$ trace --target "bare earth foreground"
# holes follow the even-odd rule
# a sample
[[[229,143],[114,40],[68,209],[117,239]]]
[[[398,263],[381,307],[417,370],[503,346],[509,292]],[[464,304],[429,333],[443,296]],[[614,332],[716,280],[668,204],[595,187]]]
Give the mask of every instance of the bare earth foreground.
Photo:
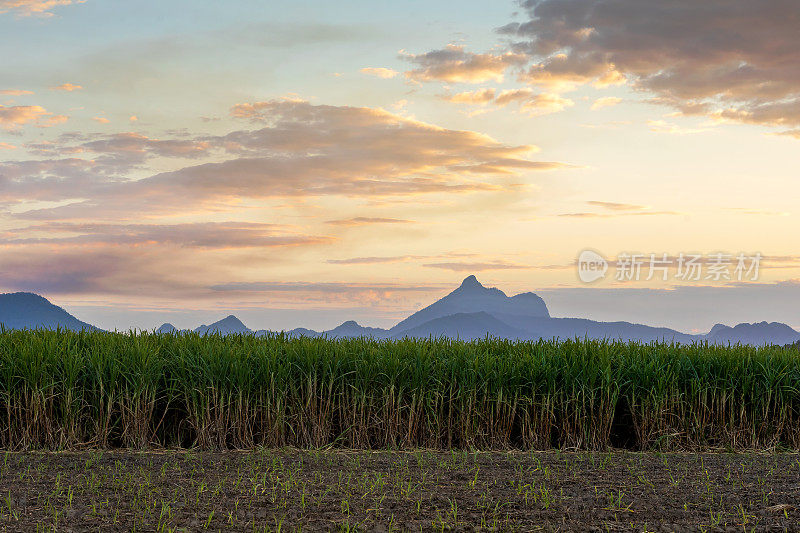
[[[234,452],[165,451],[94,451],[51,453],[5,453],[0,474],[0,527],[7,531],[365,531],[473,530],[508,531],[591,531],[800,531],[800,455],[787,453],[747,454],[707,453],[693,454],[554,452],[438,452],[262,450]]]

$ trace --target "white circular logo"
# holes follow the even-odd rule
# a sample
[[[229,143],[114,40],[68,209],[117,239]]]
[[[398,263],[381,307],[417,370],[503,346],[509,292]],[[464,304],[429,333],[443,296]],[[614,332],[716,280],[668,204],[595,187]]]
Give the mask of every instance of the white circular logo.
[[[578,271],[578,275],[581,281],[585,283],[590,283],[598,280],[604,278],[608,270],[608,262],[602,255],[592,250],[584,250],[579,254],[577,263]]]

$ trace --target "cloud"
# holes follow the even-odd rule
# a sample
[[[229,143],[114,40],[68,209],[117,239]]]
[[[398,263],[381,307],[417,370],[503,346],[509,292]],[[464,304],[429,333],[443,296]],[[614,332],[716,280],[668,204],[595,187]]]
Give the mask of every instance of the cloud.
[[[0,289],[33,291],[38,293],[115,295],[156,298],[198,298],[211,296],[210,284],[235,279],[255,263],[261,272],[273,262],[279,251],[288,253],[295,248],[329,244],[334,240],[328,237],[298,233],[284,226],[272,224],[228,221],[173,224],[123,224],[90,222],[74,223],[53,222],[0,231]]]
[[[355,218],[332,220],[327,221],[328,224],[342,226],[358,226],[378,224],[404,224],[413,223],[413,221],[401,219],[372,217],[353,217]]]
[[[789,130],[777,133],[776,135],[786,136],[791,137],[798,139],[800,139],[800,129],[795,129],[793,130]]]
[[[493,261],[491,262],[451,262],[431,263],[422,265],[426,267],[442,269],[459,272],[474,272],[492,270],[505,270],[528,269],[533,268],[527,265],[518,264],[501,261]]]
[[[708,128],[687,128],[674,123],[662,120],[648,120],[647,123],[649,126],[651,131],[659,133],[665,133],[679,135],[686,135],[700,133],[708,131]]]
[[[42,106],[13,106],[7,107],[0,104],[0,126],[8,129],[12,129],[30,122],[33,122],[49,114]]]
[[[231,113],[262,127],[252,130],[237,130],[224,135],[160,141],[132,134],[120,134],[76,145],[66,143],[52,149],[64,155],[64,150],[78,150],[108,155],[91,159],[71,158],[0,163],[0,200],[60,199],[85,198],[70,205],[33,211],[18,216],[35,218],[118,216],[122,213],[172,212],[177,205],[191,205],[194,210],[249,199],[288,197],[343,196],[356,198],[410,196],[439,193],[457,194],[479,191],[505,191],[503,179],[527,171],[560,169],[566,164],[527,158],[537,148],[529,145],[505,145],[483,134],[462,130],[450,130],[404,117],[379,109],[314,105],[293,98],[236,105]],[[135,180],[124,179],[132,165],[153,154],[171,157],[200,156],[211,151],[226,160],[189,166]]]
[[[35,94],[31,91],[25,90],[7,89],[9,90],[0,90],[0,95],[9,96],[18,96],[31,95]]]
[[[83,197],[88,194],[97,194],[100,189],[108,187],[113,182],[107,183],[105,177],[109,172],[99,161],[71,158],[19,161],[0,161],[0,204],[27,201],[60,201]]]
[[[596,207],[600,207],[614,211],[640,211],[650,209],[646,206],[632,204],[612,202],[600,201],[588,201],[585,203]]]
[[[105,117],[96,116],[91,119],[99,123],[103,124],[107,124],[111,121],[109,119]]]
[[[436,255],[411,255],[389,256],[376,256],[358,257],[342,259],[330,259],[326,262],[330,264],[350,265],[373,264],[395,263],[428,260],[426,261],[447,259],[451,260],[455,258],[473,257],[478,254],[450,252]],[[472,265],[486,263],[468,263]],[[497,262],[490,264],[499,264]]]
[[[574,105],[573,101],[556,94],[546,93],[540,93],[521,103],[520,109],[532,115],[540,115],[558,112]]]
[[[360,72],[373,76],[380,77],[378,78],[388,79],[396,77],[400,73],[390,68],[374,67],[367,67],[360,69]]]
[[[50,89],[56,91],[60,91],[71,92],[83,89],[83,86],[77,85],[70,83],[65,83],[58,86],[50,87]]]
[[[530,89],[511,89],[500,91],[495,98],[494,103],[500,106],[504,106],[513,103],[525,103],[542,95],[534,95]]]
[[[593,110],[601,109],[601,108],[614,106],[622,102],[622,99],[617,97],[603,97],[595,100],[590,108]]]
[[[75,4],[84,3],[86,0],[0,0],[0,14],[11,12],[19,16],[39,16],[48,17],[53,16],[52,9],[59,6],[65,6]]]
[[[680,215],[681,213],[673,211],[651,211],[650,207],[642,205],[602,201],[587,201],[586,204],[594,207],[598,207],[611,212],[582,212],[564,213],[556,216],[570,218],[613,218],[627,216],[655,216]]]
[[[40,294],[93,292],[104,288],[102,280],[132,262],[128,262],[128,256],[133,254],[106,253],[95,250],[84,250],[76,248],[59,250],[26,248],[14,254],[0,254],[0,266],[4,273],[2,285],[6,290],[32,291]]]
[[[211,286],[212,290],[225,292],[234,291],[259,292],[311,292],[334,293],[348,293],[358,291],[368,291],[385,293],[400,292],[424,292],[442,288],[437,285],[424,284],[411,286],[395,284],[385,284],[377,283],[373,284],[329,282],[318,283],[314,282],[234,282]]]
[[[440,96],[441,98],[454,103],[465,104],[481,105],[494,102],[497,91],[493,88],[486,88],[473,91],[466,91],[453,94],[445,94]]]
[[[6,149],[10,150],[18,148],[17,147],[11,144],[3,142],[0,142],[0,149]]]
[[[41,127],[51,127],[60,124],[62,124],[68,121],[70,117],[66,115],[55,115],[47,118],[45,122],[38,125]]]
[[[279,226],[273,224],[242,222],[214,222],[171,224],[120,224],[98,223],[56,223],[33,225],[5,232],[6,239],[0,233],[0,245],[17,246],[21,245],[44,244],[69,245],[76,244],[100,244],[117,246],[150,245],[173,245],[190,248],[210,248],[219,249],[308,245],[332,242],[330,237],[301,235],[286,232]],[[25,237],[31,234],[43,234],[47,236]]]
[[[404,284],[388,282],[360,283],[333,282],[267,281],[250,281],[210,285],[213,301],[236,299],[247,299],[262,305],[264,300],[291,308],[298,308],[302,305],[303,310],[340,308],[356,303],[369,307],[368,316],[373,319],[380,313],[394,308],[394,315],[401,316],[418,307],[419,302],[440,297],[443,291],[452,290],[451,284],[440,284],[426,283]],[[336,318],[339,324],[343,319]],[[295,327],[296,323],[289,326]]]
[[[77,146],[66,147],[67,152],[76,148],[81,152],[91,152],[100,155],[103,162],[116,164],[123,168],[143,162],[153,157],[187,158],[191,159],[207,156],[212,147],[209,141],[190,139],[158,139],[132,132],[124,132],[101,137],[96,140],[83,143]]]
[[[534,115],[553,113],[574,105],[573,101],[555,94],[543,93],[535,94],[531,89],[517,89],[498,91],[492,87],[473,91],[466,91],[453,94],[440,95],[441,98],[454,103],[474,105],[486,105],[491,104],[502,108],[513,103],[518,104],[521,111]]]
[[[426,257],[424,256],[413,256],[405,255],[403,256],[383,256],[363,257],[359,257],[343,259],[330,259],[325,262],[331,264],[350,265],[373,264],[395,263],[407,261],[413,259],[418,259]]]
[[[514,52],[528,57],[533,64],[520,79],[532,84],[566,88],[581,84],[607,85],[628,82],[633,88],[653,94],[653,102],[668,105],[687,115],[701,115],[723,120],[764,125],[797,127],[800,123],[800,47],[795,46],[800,5],[795,0],[768,0],[761,2],[746,0],[710,0],[699,2],[676,0],[645,2],[638,0],[530,0],[524,3],[530,20],[505,26],[499,32],[516,40],[511,47]]]
[[[140,297],[147,294],[150,298],[198,298],[209,291],[202,287],[210,280],[223,279],[235,272],[229,267],[230,257],[225,261],[213,256],[214,252],[161,246],[116,246],[92,244],[73,244],[69,246],[56,246],[48,244],[30,245],[6,248],[14,253],[0,253],[0,269],[3,273],[0,285],[6,290],[19,290],[36,292],[40,294],[63,294],[102,295],[103,299],[116,296]]]
[[[449,44],[443,49],[436,50],[422,54],[411,54],[402,52],[400,56],[418,67],[405,73],[407,78],[417,81],[441,81],[457,83],[477,83],[489,81],[501,82],[507,69],[520,66],[527,62],[528,58],[523,54],[511,52],[491,53],[478,54],[466,51],[462,45]]]
[[[635,212],[604,213],[586,212],[565,213],[556,215],[560,217],[575,218],[613,218],[627,216],[656,216],[679,215],[683,213],[672,211],[639,211]]]

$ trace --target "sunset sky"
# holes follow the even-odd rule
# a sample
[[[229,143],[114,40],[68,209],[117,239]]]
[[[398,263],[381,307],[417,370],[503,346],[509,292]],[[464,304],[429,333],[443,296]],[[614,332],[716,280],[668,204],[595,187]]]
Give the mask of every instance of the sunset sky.
[[[632,321],[700,332],[715,324],[775,320],[800,328],[800,45],[800,4],[795,0],[530,0],[521,4],[502,1],[219,1],[0,0],[0,292],[32,291],[102,328],[153,328],[167,321],[186,328],[234,313],[253,329],[330,328],[349,318],[370,326],[388,326],[453,289],[469,274],[508,293],[536,291],[556,315]],[[587,248],[612,259],[624,254],[762,254],[759,280],[616,280],[613,265],[605,279],[588,285],[579,280],[574,261]]]

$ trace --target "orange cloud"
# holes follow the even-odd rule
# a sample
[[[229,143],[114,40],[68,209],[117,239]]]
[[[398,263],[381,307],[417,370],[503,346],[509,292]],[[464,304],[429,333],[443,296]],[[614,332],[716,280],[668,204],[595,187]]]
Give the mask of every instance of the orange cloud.
[[[546,93],[540,93],[523,102],[520,107],[521,110],[527,112],[532,115],[540,115],[558,112],[574,105],[573,101],[556,94]]]
[[[42,127],[50,127],[67,122],[70,117],[65,115],[53,115],[55,116],[48,117],[46,122],[39,125]]]
[[[646,206],[631,204],[614,202],[600,201],[587,201],[586,203],[593,206],[597,207],[601,207],[609,210],[616,211],[640,211],[650,209]]]
[[[403,262],[410,260],[426,258],[426,256],[383,256],[381,257],[359,257],[343,259],[332,259],[325,261],[330,264],[349,265],[378,264]]]
[[[50,87],[51,90],[58,91],[62,91],[71,92],[83,89],[83,87],[79,85],[75,85],[71,83],[65,83],[59,86]]]
[[[12,149],[16,149],[17,147],[8,143],[2,142],[0,142],[0,149],[7,149],[11,150]]]
[[[529,269],[533,267],[527,265],[519,264],[502,261],[493,261],[489,262],[446,262],[425,264],[424,267],[443,269],[458,272],[475,272],[491,270],[510,270]]]
[[[521,110],[533,115],[538,115],[558,112],[574,105],[573,101],[555,94],[545,93],[536,94],[530,89],[521,89],[498,91],[492,88],[443,95],[439,97],[454,103],[476,105],[494,104],[501,108],[513,103],[519,104]]]
[[[175,224],[132,224],[51,222],[51,223],[34,225],[7,231],[6,238],[0,240],[0,245],[15,246],[38,244],[85,244],[126,245],[177,245],[183,247],[216,249],[291,246],[327,243],[331,241],[330,237],[301,235],[286,232],[282,227],[274,224],[239,222],[210,222]],[[44,233],[47,237],[25,237],[30,234],[38,235]]]
[[[506,145],[488,136],[472,131],[447,129],[374,108],[316,105],[297,99],[283,99],[235,105],[230,113],[257,125],[257,129],[232,131],[220,136],[157,140],[133,133],[121,133],[78,144],[58,143],[46,146],[42,155],[68,155],[83,152],[96,154],[90,159],[72,158],[0,163],[0,201],[71,199],[79,189],[83,200],[66,205],[22,213],[19,217],[51,220],[106,217],[117,219],[125,213],[175,213],[175,205],[191,206],[192,213],[251,200],[337,196],[356,198],[393,198],[445,193],[452,195],[483,191],[508,192],[507,178],[523,172],[560,169],[568,165],[558,162],[533,160],[528,157],[538,149],[531,145]],[[213,151],[217,160],[133,180],[121,179],[152,157],[204,157]],[[367,223],[366,216],[350,223]]]
[[[608,212],[582,212],[564,213],[556,216],[570,218],[585,218],[589,219],[604,218],[611,218],[631,216],[658,216],[679,215],[683,213],[672,211],[651,211],[650,207],[642,205],[615,202],[599,201],[587,201],[586,204],[594,207],[598,207]]]
[[[42,106],[14,106],[8,107],[0,105],[0,125],[7,129],[12,129],[20,125],[35,121],[49,114]]]
[[[369,217],[354,217],[356,218],[333,220],[326,221],[328,224],[342,226],[359,226],[377,224],[402,224],[413,223],[409,220],[389,218]]]
[[[496,93],[496,90],[492,88],[486,88],[473,91],[466,91],[450,95],[448,94],[440,96],[442,98],[453,103],[466,104],[476,104],[481,105],[494,102]]]
[[[92,119],[93,120],[102,124],[106,124],[110,122],[109,118],[97,116]]]
[[[25,90],[7,89],[9,90],[0,90],[0,95],[9,96],[18,96],[31,95],[35,94],[31,91]]]

